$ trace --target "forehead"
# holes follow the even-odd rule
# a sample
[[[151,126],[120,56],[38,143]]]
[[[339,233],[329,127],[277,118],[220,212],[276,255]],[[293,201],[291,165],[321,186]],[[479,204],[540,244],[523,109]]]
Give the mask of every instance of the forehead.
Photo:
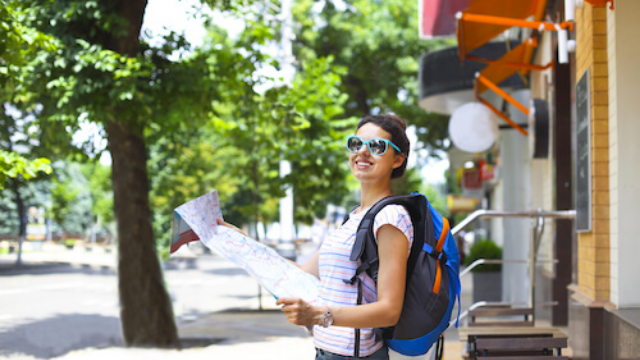
[[[366,140],[374,138],[383,138],[391,141],[391,134],[384,130],[379,126],[375,124],[371,123],[367,123],[359,128],[356,133],[356,135],[361,137]]]

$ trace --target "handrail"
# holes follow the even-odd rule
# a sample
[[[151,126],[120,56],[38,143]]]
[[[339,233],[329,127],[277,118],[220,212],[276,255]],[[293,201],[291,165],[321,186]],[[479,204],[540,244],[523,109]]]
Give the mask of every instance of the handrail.
[[[461,278],[471,271],[471,270],[480,265],[485,264],[528,264],[530,260],[508,260],[486,259],[478,259],[472,263],[463,270],[460,273],[459,277]],[[558,263],[558,259],[549,259],[547,260],[536,260],[536,263]]]
[[[536,220],[532,227],[532,235],[530,243],[529,260],[525,262],[529,263],[530,294],[530,306],[532,310],[531,319],[535,324],[535,265],[537,261],[537,252],[541,241],[545,223],[544,218],[561,219],[575,219],[576,214],[576,210],[567,210],[545,211],[540,208],[536,210],[528,211],[511,211],[489,210],[478,210],[472,213],[456,226],[451,231],[454,236],[469,226],[476,220],[482,217],[495,218],[531,218]],[[461,276],[465,274],[474,267],[483,263],[522,263],[524,260],[491,260],[479,259],[461,274]],[[482,303],[473,304],[472,307],[487,305]],[[472,309],[463,312],[463,317]]]
[[[494,218],[502,217],[517,218],[537,218],[541,217],[545,218],[564,219],[575,219],[576,214],[576,210],[567,210],[545,211],[538,209],[539,210],[525,211],[512,211],[490,210],[477,210],[472,213],[452,229],[452,235],[457,235],[458,233],[466,228],[479,218],[483,217]]]

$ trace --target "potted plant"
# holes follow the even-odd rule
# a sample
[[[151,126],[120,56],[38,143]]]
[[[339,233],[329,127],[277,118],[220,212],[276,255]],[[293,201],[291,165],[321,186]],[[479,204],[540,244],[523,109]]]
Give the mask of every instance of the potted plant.
[[[471,270],[473,277],[473,298],[474,302],[485,301],[497,302],[502,300],[502,287],[501,264],[480,264]],[[481,259],[490,260],[497,260],[502,259],[502,248],[489,239],[481,239],[473,244],[465,260],[465,265],[468,266],[477,260]]]

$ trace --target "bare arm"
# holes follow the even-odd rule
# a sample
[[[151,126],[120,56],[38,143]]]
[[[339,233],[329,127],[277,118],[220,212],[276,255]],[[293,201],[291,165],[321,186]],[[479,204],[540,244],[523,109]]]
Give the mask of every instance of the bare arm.
[[[286,261],[295,266],[300,268],[306,272],[319,278],[319,251],[318,251],[302,266],[292,261],[285,259]],[[233,225],[225,222],[221,219],[217,219],[218,224],[232,229],[239,232],[245,236],[250,238],[250,236],[246,233],[240,229]]]
[[[287,262],[295,266],[312,275],[319,279],[319,251],[316,251],[309,259],[305,264],[301,266],[299,264],[287,259],[285,259]]]
[[[377,302],[359,306],[339,307],[330,307],[334,318],[334,325],[356,328],[370,328],[392,326],[396,324],[400,316],[404,299],[408,242],[406,236],[398,229],[390,225],[384,225],[378,231],[378,243],[380,263],[377,290],[378,298]],[[326,311],[326,307],[320,306],[313,306],[299,299],[283,298],[276,303],[285,305],[282,309],[286,314],[289,322],[299,325],[309,325],[320,324],[322,318]]]

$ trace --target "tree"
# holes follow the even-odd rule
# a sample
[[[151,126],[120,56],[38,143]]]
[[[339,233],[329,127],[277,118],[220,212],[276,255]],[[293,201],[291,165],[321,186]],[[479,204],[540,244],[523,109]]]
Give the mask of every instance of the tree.
[[[262,95],[250,90],[249,84],[246,93],[251,95],[242,98],[216,121],[216,127],[223,131],[225,143],[241,149],[247,156],[236,161],[238,171],[233,174],[246,179],[253,197],[254,224],[260,220],[267,222],[277,220],[277,200],[284,195],[283,184],[292,184],[294,190],[295,212],[296,220],[310,223],[315,215],[325,211],[327,203],[346,194],[345,178],[347,170],[345,163],[346,156],[342,143],[346,135],[345,128],[351,130],[355,124],[355,119],[339,119],[342,113],[342,104],[346,98],[338,89],[340,68],[334,67],[330,58],[321,58],[304,62],[290,86],[273,87]],[[292,165],[292,172],[282,180],[279,175],[279,159],[289,160]],[[260,204],[271,205],[264,211],[260,212]]]
[[[23,95],[14,97],[14,103],[24,109],[39,107],[38,119],[42,126],[61,126],[67,136],[79,128],[79,118],[101,124],[105,130],[112,159],[112,180],[115,212],[118,226],[119,266],[119,289],[121,305],[121,320],[125,342],[130,345],[179,346],[170,302],[164,287],[155,247],[152,228],[147,163],[149,147],[168,133],[180,132],[187,128],[197,128],[221,112],[219,104],[229,104],[244,96],[251,96],[252,92],[246,92],[246,82],[253,77],[254,63],[262,61],[259,51],[251,51],[254,43],[260,43],[269,33],[266,27],[248,25],[246,33],[254,40],[245,49],[247,56],[216,47],[205,48],[177,60],[170,60],[172,52],[190,49],[184,38],[173,33],[166,36],[164,45],[153,47],[140,40],[140,31],[146,0],[119,1],[39,0],[25,0],[18,3],[27,15],[28,25],[55,38],[59,43],[55,53],[41,53],[21,69],[21,78],[16,91]],[[227,1],[209,1],[210,5],[223,9],[233,8],[238,3]]]
[[[178,339],[169,298],[165,290],[154,244],[148,195],[147,157],[146,136],[163,128],[167,131],[179,126],[182,118],[202,119],[212,95],[212,82],[204,81],[211,72],[205,57],[173,62],[166,58],[173,48],[185,47],[183,39],[172,34],[163,48],[151,48],[139,40],[143,14],[146,6],[146,0],[118,1],[75,1],[71,0],[49,1],[19,1],[20,11],[27,13],[28,25],[57,39],[60,44],[54,53],[39,53],[32,62],[22,67],[21,79],[16,92],[23,95],[14,99],[15,103],[22,108],[42,107],[38,120],[43,124],[62,125],[67,135],[79,128],[79,117],[103,124],[107,134],[109,150],[113,159],[112,175],[115,211],[118,225],[119,251],[119,290],[122,307],[121,318],[125,342],[130,345],[178,346]]]
[[[24,25],[25,12],[17,10],[15,1],[1,1],[0,6],[0,100],[8,100],[12,91],[21,80],[20,68],[33,58],[38,50],[52,51],[56,47],[52,38],[30,27]],[[16,178],[20,176],[26,180],[36,177],[38,172],[51,173],[50,160],[44,158],[38,158],[31,160],[13,151],[13,146],[11,137],[14,133],[16,124],[14,119],[6,113],[6,108],[3,108],[0,130],[0,190],[4,189],[7,178]]]
[[[14,152],[5,151],[0,149],[0,190],[4,189],[7,178],[16,178],[21,175],[26,180],[28,180],[35,177],[39,171],[49,174],[51,171],[50,160],[43,158],[39,158],[32,160],[30,160]]]
[[[418,57],[425,53],[453,43],[447,40],[425,41],[418,38],[418,15],[417,2],[413,0],[387,0],[383,1],[351,0],[336,2],[329,0],[319,3],[312,0],[295,1],[294,14],[296,29],[295,51],[299,59],[333,56],[335,65],[346,67],[347,72],[341,75],[341,90],[349,96],[343,108],[347,116],[361,117],[371,113],[396,113],[418,128],[418,137],[426,149],[443,149],[443,141],[447,136],[447,119],[436,114],[426,112],[418,106]],[[319,11],[317,4],[323,4]]]
[[[186,129],[180,132],[174,132],[159,139],[150,146],[149,168],[151,183],[151,189],[150,198],[153,211],[153,224],[157,248],[164,256],[168,256],[168,251],[171,239],[171,230],[174,209],[185,202],[202,195],[214,189],[218,190],[220,202],[226,219],[236,224],[245,224],[237,219],[229,218],[229,207],[238,205],[232,199],[239,190],[242,179],[232,175],[230,169],[236,166],[243,155],[236,148],[220,146],[221,135],[208,124],[197,129]]]
[[[19,243],[16,264],[21,266],[22,245],[26,238],[27,222],[27,202],[32,202],[37,193],[33,191],[34,186],[28,186],[26,180],[33,180],[40,172],[51,173],[50,161],[45,158],[37,158],[33,160],[26,160],[26,155],[37,155],[36,147],[39,142],[34,137],[33,132],[29,130],[33,124],[33,117],[24,114],[5,105],[0,116],[0,191],[8,182],[12,200],[14,204],[13,209],[18,220],[18,239]],[[39,179],[44,178],[40,175]]]
[[[48,183],[51,203],[48,210],[49,216],[55,223],[63,234],[81,234],[85,235],[92,225],[94,214],[93,210],[94,206],[94,200],[92,195],[101,190],[90,185],[90,176],[93,174],[86,174],[83,170],[84,165],[69,161],[56,161],[53,165],[55,175],[51,177],[51,181],[49,185]]]

